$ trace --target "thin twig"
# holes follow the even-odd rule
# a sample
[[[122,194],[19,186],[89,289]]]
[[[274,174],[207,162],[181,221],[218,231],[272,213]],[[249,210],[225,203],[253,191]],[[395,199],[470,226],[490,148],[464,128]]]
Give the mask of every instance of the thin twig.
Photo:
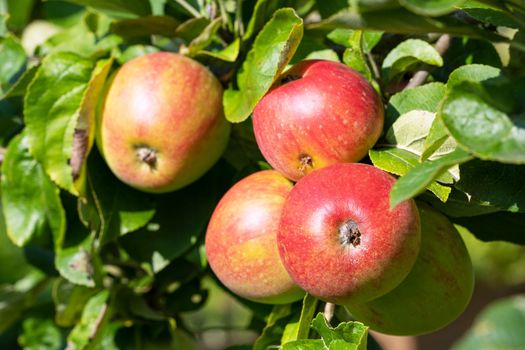
[[[427,79],[430,74],[428,70],[421,70],[416,72],[409,82],[404,89],[410,89],[422,85]],[[436,50],[442,57],[450,46],[451,41],[451,37],[448,33],[440,36],[435,45]]]
[[[335,304],[327,302],[325,305],[324,310],[324,315],[329,324],[334,315],[335,311]]]

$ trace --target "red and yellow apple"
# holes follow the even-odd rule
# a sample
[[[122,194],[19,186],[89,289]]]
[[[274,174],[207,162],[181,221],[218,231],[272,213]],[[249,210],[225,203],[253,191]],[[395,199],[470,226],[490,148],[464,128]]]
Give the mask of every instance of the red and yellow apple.
[[[381,296],[395,288],[410,272],[418,255],[420,242],[420,224],[418,210],[413,200],[404,201],[393,209],[389,208],[389,194],[395,180],[392,176],[370,165],[354,163],[340,163],[315,171],[299,180],[288,196],[281,217],[277,239],[283,264],[295,283],[309,293],[323,300],[338,304],[345,304],[368,301]]]
[[[457,318],[466,308],[471,298],[474,284],[474,274],[469,254],[461,237],[456,229],[445,216],[425,204],[419,204],[422,232],[420,253],[413,268],[405,280],[392,291],[381,297],[362,304],[348,304],[347,308],[355,318],[377,331],[395,335],[418,335],[433,332],[445,326]]]
[[[317,60],[307,60],[299,63],[286,72],[275,86],[257,104],[253,113],[253,125],[257,143],[266,160],[277,170],[292,180],[297,180],[314,170],[336,163],[347,162],[356,162],[363,158],[378,139],[382,131],[384,120],[384,112],[381,99],[365,78],[347,66],[337,62]]]
[[[205,67],[192,59],[173,53],[162,52],[148,54],[132,60],[123,65],[116,75],[110,86],[104,105],[102,118],[99,128],[99,144],[107,163],[113,172],[119,179],[133,187],[148,192],[159,193],[173,191],[189,184],[201,176],[218,160],[225,148],[229,138],[230,126],[223,117],[222,98],[222,86],[212,73]]]
[[[267,170],[252,174],[234,185],[223,197],[218,204],[210,220],[206,233],[205,244],[206,252],[210,266],[218,278],[225,286],[238,295],[247,299],[263,303],[277,304],[288,303],[301,299],[306,293],[295,285],[282,264],[279,254],[276,240],[279,221],[286,197],[292,188],[292,183],[276,171]]]

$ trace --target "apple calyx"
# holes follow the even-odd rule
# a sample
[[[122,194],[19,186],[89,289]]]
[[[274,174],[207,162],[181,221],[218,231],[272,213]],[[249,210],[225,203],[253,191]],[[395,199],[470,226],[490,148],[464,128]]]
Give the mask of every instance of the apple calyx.
[[[313,169],[313,161],[312,157],[304,153],[299,156],[299,165],[298,169],[301,173],[306,174],[307,169]]]
[[[156,167],[157,161],[156,150],[148,146],[144,145],[140,145],[136,147],[136,152],[137,156],[141,162],[146,163],[153,171]]]
[[[347,246],[351,245],[356,248],[361,242],[361,233],[359,229],[358,225],[354,220],[349,219],[341,224],[339,227],[339,241],[343,246]]]

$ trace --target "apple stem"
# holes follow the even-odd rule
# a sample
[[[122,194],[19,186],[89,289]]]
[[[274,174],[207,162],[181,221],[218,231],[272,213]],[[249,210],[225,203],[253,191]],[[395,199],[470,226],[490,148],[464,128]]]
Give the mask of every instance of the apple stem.
[[[301,78],[302,77],[298,75],[288,74],[290,75],[286,75],[282,78],[281,78],[280,82],[283,86],[285,84]]]
[[[156,163],[157,159],[155,150],[147,146],[142,145],[136,148],[137,155],[139,159],[143,162],[147,164],[152,168],[154,169],[156,167]]]
[[[341,243],[346,246],[351,244],[353,247],[357,247],[360,243],[361,239],[361,233],[356,222],[350,219],[346,221],[339,226],[339,239]]]
[[[335,304],[328,302],[325,304],[324,311],[324,315],[328,323],[330,323],[334,315],[335,311]]]

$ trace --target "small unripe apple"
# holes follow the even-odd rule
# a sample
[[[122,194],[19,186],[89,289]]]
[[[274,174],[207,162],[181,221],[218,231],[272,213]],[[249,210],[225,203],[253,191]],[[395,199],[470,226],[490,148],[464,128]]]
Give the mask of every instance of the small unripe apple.
[[[219,158],[225,148],[229,138],[230,126],[223,117],[222,100],[222,87],[219,82],[209,70],[198,62],[178,54],[162,52],[148,54],[132,60],[123,65],[114,78],[106,98],[100,127],[99,142],[105,159],[112,171],[119,179],[133,187],[148,192],[158,193],[176,190],[194,181],[206,172]]]
[[[294,281],[307,292],[323,300],[338,304],[344,304],[369,301],[387,293],[397,286],[410,272],[419,252],[420,236],[420,225],[418,211],[413,200],[404,201],[393,209],[389,208],[389,194],[395,180],[392,176],[370,165],[354,163],[340,163],[315,171],[301,179],[290,192],[284,207],[277,238],[283,264]]]
[[[253,124],[257,143],[266,160],[277,170],[292,180],[297,180],[314,170],[336,163],[347,162],[356,162],[365,156],[370,148],[375,144],[381,133],[384,121],[384,112],[381,99],[366,79],[357,72],[343,64],[331,61],[307,60],[299,63],[285,73],[275,87],[260,100],[253,113]]]
[[[411,272],[403,282],[392,291],[381,297],[363,304],[348,304],[347,308],[355,318],[377,331],[395,335],[418,335],[433,332],[445,326],[457,318],[465,309],[471,299],[474,283],[474,274],[469,254],[461,237],[455,228],[445,216],[425,204],[419,204],[422,228],[421,249],[417,260]]]
[[[223,197],[218,204],[211,218],[207,231],[205,241],[206,252],[210,266],[220,281],[228,288],[239,296],[258,302],[276,304],[288,303],[301,299],[306,293],[295,285],[282,264],[279,254],[276,239],[279,221],[286,197],[292,188],[292,183],[276,171],[268,170],[252,174],[234,185]]]

